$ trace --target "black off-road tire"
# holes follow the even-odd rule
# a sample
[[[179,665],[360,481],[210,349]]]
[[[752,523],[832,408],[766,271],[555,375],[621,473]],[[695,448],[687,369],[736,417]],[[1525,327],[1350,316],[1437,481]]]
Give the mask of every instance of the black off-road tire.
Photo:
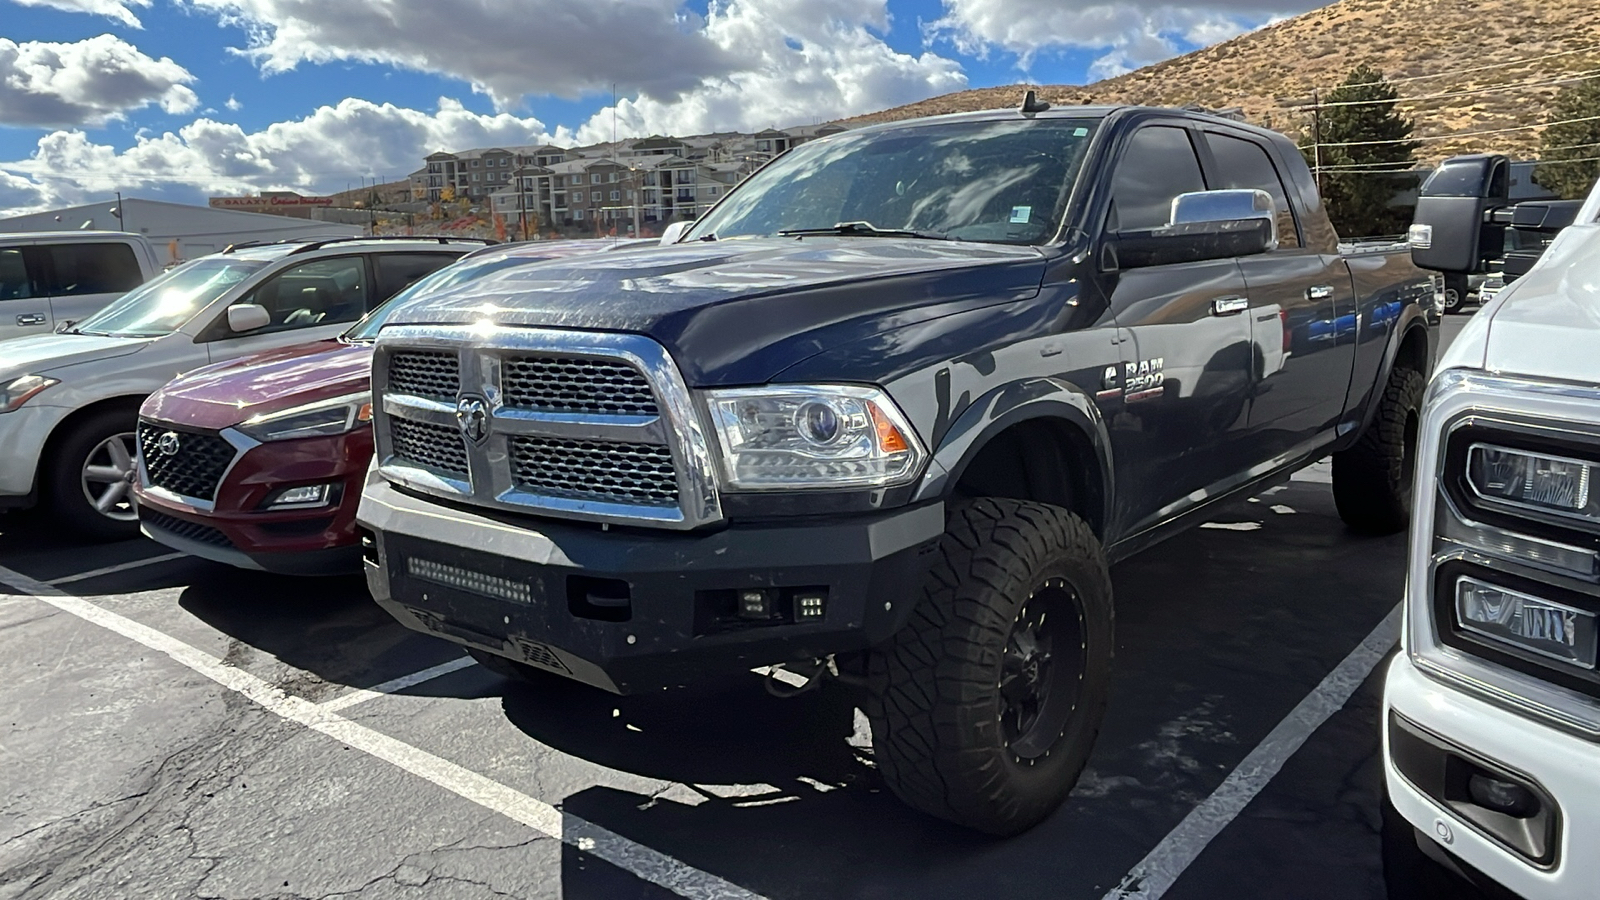
[[[921,598],[907,625],[869,657],[869,706],[876,765],[893,792],[914,809],[984,832],[1004,836],[1023,832],[1049,816],[1069,794],[1087,760],[1100,727],[1107,696],[1113,649],[1113,603],[1105,553],[1083,519],[1056,506],[1006,499],[980,499],[951,507],[944,536]],[[1053,740],[1054,723],[1030,731],[1026,760],[1015,753],[1000,718],[1007,707],[1000,684],[1023,617],[1043,616],[1026,608],[1034,596],[1051,592],[1053,609],[1077,620],[1057,618],[1049,665],[1078,676],[1076,691],[1061,694],[1056,709],[1067,716]],[[1045,679],[1057,678],[1056,669],[1047,669]]]
[[[115,435],[132,433],[136,429],[137,413],[136,409],[115,407],[100,411],[70,426],[71,430],[51,446],[42,462],[44,467],[41,477],[42,498],[49,516],[59,528],[81,538],[97,541],[129,540],[139,536],[139,525],[136,516],[120,521],[99,513],[85,494],[82,480],[85,461],[98,446]]]
[[[466,649],[469,656],[482,667],[491,672],[517,682],[546,687],[577,685],[572,680],[537,667],[486,651],[470,647]]]
[[[1377,413],[1353,447],[1332,455],[1333,493],[1340,517],[1354,530],[1372,534],[1391,534],[1404,530],[1409,522],[1414,490],[1415,457],[1420,425],[1420,410],[1427,382],[1422,374],[1408,368],[1395,368],[1380,398]]]

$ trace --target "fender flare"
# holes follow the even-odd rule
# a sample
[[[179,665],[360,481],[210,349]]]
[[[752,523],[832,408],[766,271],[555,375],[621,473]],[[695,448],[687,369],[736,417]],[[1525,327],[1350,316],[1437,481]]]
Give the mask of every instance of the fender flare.
[[[1362,415],[1360,427],[1352,431],[1341,444],[1347,444],[1356,440],[1369,426],[1377,411],[1377,400],[1382,397],[1383,389],[1393,372],[1401,347],[1411,332],[1421,330],[1426,346],[1426,368],[1423,372],[1424,378],[1430,378],[1438,353],[1437,343],[1433,335],[1433,327],[1428,324],[1426,314],[1417,305],[1409,305],[1400,320],[1390,334],[1372,397]]]
[[[993,438],[1013,426],[1032,419],[1052,419],[1078,431],[1096,453],[1103,492],[1098,519],[1104,532],[1111,522],[1115,488],[1108,427],[1094,399],[1076,385],[1057,378],[1044,377],[1024,380],[995,388],[967,408],[944,434],[915,490],[912,503],[948,499],[968,467]]]

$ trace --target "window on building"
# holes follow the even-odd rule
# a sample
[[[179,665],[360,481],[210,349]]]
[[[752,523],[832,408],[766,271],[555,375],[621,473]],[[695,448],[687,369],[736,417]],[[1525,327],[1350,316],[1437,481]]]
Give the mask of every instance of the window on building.
[[[600,173],[592,173],[590,177],[590,184],[598,184],[602,183],[602,179]]]
[[[577,208],[572,211],[572,218],[576,221],[582,221],[584,218],[584,210],[581,208]]]
[[[597,203],[601,202],[602,191],[592,191],[590,197],[591,203]]]
[[[472,182],[476,182],[480,181],[480,173],[472,173]]]
[[[610,193],[610,201],[618,201],[621,199],[620,190],[611,190]]]
[[[608,182],[615,183],[618,179],[618,173],[614,171],[609,173],[608,178]]]
[[[480,160],[476,159],[471,161],[471,168],[478,168],[480,165]]]

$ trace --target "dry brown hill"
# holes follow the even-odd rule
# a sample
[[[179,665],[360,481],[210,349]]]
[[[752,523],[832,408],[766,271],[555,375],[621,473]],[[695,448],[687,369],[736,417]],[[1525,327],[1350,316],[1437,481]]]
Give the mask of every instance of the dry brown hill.
[[[1127,103],[1174,106],[1198,103],[1211,108],[1242,107],[1250,121],[1298,136],[1309,116],[1294,107],[1338,84],[1357,64],[1368,63],[1397,81],[1403,113],[1413,118],[1425,143],[1417,156],[1430,162],[1460,152],[1503,152],[1530,157],[1538,146],[1538,125],[1546,120],[1547,107],[1559,87],[1540,83],[1580,74],[1600,74],[1600,0],[1344,0],[1194,53],[1087,86],[1038,86],[1041,98],[1058,104]],[[958,92],[850,120],[861,123],[1017,105],[1025,85]],[[1523,129],[1494,135],[1456,136],[1500,129]]]

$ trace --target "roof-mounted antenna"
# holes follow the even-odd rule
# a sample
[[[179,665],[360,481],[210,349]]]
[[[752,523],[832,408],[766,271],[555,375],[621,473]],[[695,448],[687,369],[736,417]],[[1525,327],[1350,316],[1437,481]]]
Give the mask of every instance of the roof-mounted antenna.
[[[1051,104],[1037,99],[1036,91],[1031,89],[1026,91],[1025,96],[1019,109],[1019,112],[1024,115],[1031,115],[1046,111],[1051,108]]]

